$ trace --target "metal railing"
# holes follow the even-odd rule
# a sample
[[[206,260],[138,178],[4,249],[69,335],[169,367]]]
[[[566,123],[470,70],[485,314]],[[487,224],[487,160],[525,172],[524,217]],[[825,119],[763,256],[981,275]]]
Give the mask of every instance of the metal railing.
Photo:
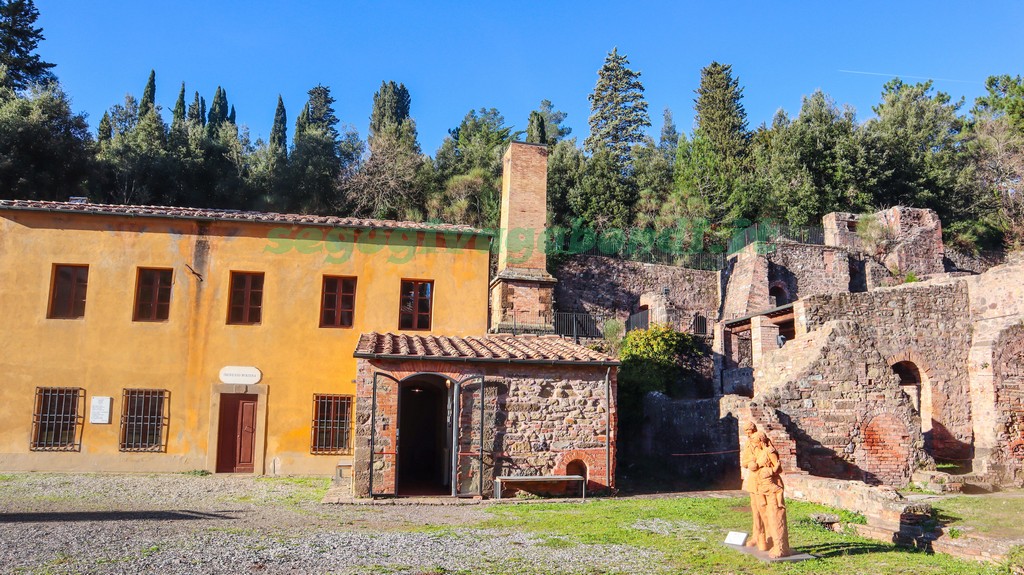
[[[732,254],[755,242],[768,242],[783,239],[805,244],[824,245],[824,229],[820,227],[799,227],[767,222],[769,223],[756,223],[733,235],[729,242],[728,253]]]
[[[625,324],[625,331],[627,332],[635,330],[645,330],[649,328],[650,324],[650,309],[643,309],[636,313],[630,315]]]
[[[547,245],[550,255],[578,255],[601,256],[640,262],[668,265],[710,271],[717,271],[723,269],[725,264],[725,253],[694,252],[681,248],[664,246],[649,233],[643,230],[637,230],[632,232],[614,231],[603,235],[595,233],[582,239],[563,235]]]

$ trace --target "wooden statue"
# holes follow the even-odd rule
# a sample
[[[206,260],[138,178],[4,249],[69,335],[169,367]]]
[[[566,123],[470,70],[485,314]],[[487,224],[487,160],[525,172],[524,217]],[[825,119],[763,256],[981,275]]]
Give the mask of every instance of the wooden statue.
[[[788,528],[780,461],[778,453],[771,441],[764,432],[757,431],[751,437],[751,441],[754,445],[753,452],[753,461],[747,467],[753,480],[752,499],[756,508],[755,530],[760,519],[764,546],[761,538],[756,541],[759,549],[768,552],[770,558],[778,558],[791,554],[788,539]]]

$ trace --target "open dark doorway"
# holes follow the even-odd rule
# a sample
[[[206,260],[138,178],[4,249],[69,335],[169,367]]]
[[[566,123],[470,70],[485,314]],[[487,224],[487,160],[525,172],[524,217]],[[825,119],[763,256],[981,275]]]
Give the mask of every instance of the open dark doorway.
[[[451,433],[450,419],[449,390],[443,377],[423,375],[402,382],[399,401],[398,444],[398,469],[397,486],[399,495],[442,495],[450,493],[447,469],[450,458],[449,446]]]

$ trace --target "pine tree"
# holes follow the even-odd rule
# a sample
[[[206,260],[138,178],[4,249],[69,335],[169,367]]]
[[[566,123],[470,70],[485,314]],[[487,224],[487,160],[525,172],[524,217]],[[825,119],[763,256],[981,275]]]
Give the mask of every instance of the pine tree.
[[[538,111],[532,111],[529,117],[526,138],[527,143],[548,144],[544,118]]]
[[[43,40],[42,29],[34,26],[39,14],[32,0],[0,0],[0,67],[6,67],[7,73],[3,84],[15,90],[22,90],[34,83],[47,83],[56,79],[51,70],[55,65],[44,61],[35,53],[39,42]]]
[[[739,167],[745,155],[750,136],[748,131],[745,110],[741,102],[743,89],[739,85],[738,79],[733,78],[731,66],[713,62],[701,71],[701,79],[695,102],[696,115],[695,122],[694,139],[704,139],[709,143],[711,151],[718,156],[721,162],[728,167]]]
[[[139,110],[140,118],[151,111],[155,109],[155,92],[156,88],[155,79],[155,70],[151,70],[151,71],[144,89],[142,97],[139,104]]]
[[[624,229],[631,224],[631,213],[636,197],[632,184],[625,176],[614,150],[610,148],[599,148],[586,163],[580,186],[569,195],[569,203],[573,211],[597,230]]]
[[[607,57],[603,66],[598,73],[599,78],[594,90],[588,97],[591,104],[590,133],[585,142],[585,147],[589,152],[594,153],[603,148],[611,150],[616,161],[623,165],[628,165],[630,147],[634,144],[643,142],[645,137],[643,129],[651,125],[647,110],[647,103],[644,98],[644,88],[639,79],[641,73],[630,70],[627,56],[619,55],[616,47]]]
[[[269,144],[276,154],[287,155],[287,117],[285,108],[282,97],[279,95],[273,124],[269,138]]]
[[[552,225],[567,227],[572,223],[574,216],[570,206],[569,200],[579,187],[582,179],[585,162],[585,157],[581,150],[577,147],[575,138],[568,140],[561,140],[552,146],[548,161],[547,185],[548,219]]]
[[[97,138],[101,147],[110,142],[113,134],[113,128],[109,113],[106,110],[100,120],[98,127]]]
[[[676,127],[671,110],[666,106],[663,113],[663,124],[659,140],[658,147],[662,152],[671,167],[674,162],[678,147],[679,139],[679,134]]]
[[[338,121],[333,108],[334,99],[326,86],[319,85],[308,91],[309,97],[297,119],[289,168],[292,174],[292,188],[290,195],[284,202],[287,210],[308,213],[331,213],[338,211],[339,199],[337,185],[342,169],[342,144],[337,126]]]
[[[569,136],[573,128],[561,125],[567,116],[567,113],[555,110],[550,100],[545,99],[540,102],[540,107],[537,111],[544,119],[546,137],[548,145],[553,145]]]

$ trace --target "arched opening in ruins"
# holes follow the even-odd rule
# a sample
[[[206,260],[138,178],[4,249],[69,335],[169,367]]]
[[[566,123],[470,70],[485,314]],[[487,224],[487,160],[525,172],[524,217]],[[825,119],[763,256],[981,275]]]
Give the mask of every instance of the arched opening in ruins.
[[[785,288],[780,285],[775,285],[769,288],[769,296],[774,303],[775,306],[781,306],[790,303],[789,296]]]
[[[925,452],[948,471],[955,473],[969,472],[971,468],[970,459],[965,453],[972,450],[971,445],[965,445],[955,439],[942,420],[941,405],[937,408],[935,403],[932,385],[926,370],[909,358],[891,364],[892,371],[899,379],[900,388],[908,397],[915,413],[920,417]]]

